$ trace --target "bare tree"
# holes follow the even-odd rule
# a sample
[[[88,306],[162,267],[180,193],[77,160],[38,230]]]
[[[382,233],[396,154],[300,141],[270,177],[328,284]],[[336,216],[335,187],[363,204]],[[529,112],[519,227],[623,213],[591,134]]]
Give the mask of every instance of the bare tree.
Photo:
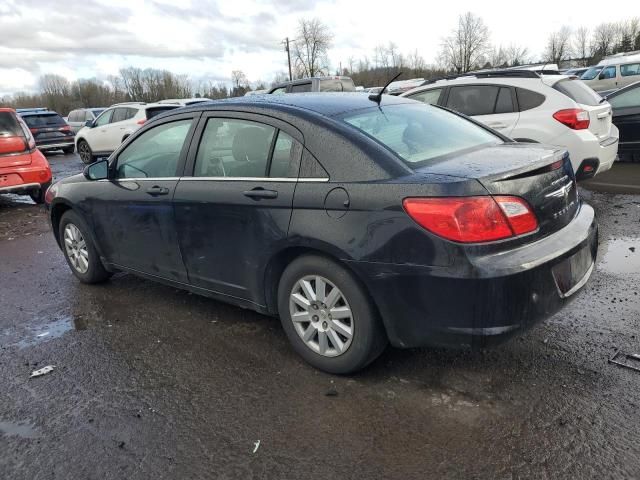
[[[615,49],[615,53],[620,52],[626,52],[634,50],[640,38],[640,17],[634,17],[620,22],[618,25],[618,40]]]
[[[494,47],[486,53],[486,62],[490,64],[489,66],[494,68],[499,67],[504,67],[508,66],[507,52],[501,45],[497,47]]]
[[[489,30],[481,18],[468,11],[467,13],[459,16],[457,28],[453,30],[450,36],[444,39],[441,50],[441,61],[445,64],[447,68],[454,70],[459,73],[465,73],[477,67],[481,57],[485,54],[489,47]]]
[[[297,74],[302,77],[311,77],[327,73],[329,68],[328,61],[328,49],[330,48],[333,37],[327,26],[318,19],[301,19],[299,22],[297,36],[294,46],[294,58]]]
[[[597,60],[612,53],[614,48],[617,36],[618,28],[615,23],[601,23],[594,29],[592,40],[592,49],[594,56],[600,57],[593,60]]]
[[[416,49],[411,53],[407,56],[407,61],[409,68],[413,70],[414,72],[418,72],[425,69],[426,63],[423,57],[419,54],[417,49]]]
[[[569,59],[571,56],[571,45],[570,41],[571,37],[571,29],[567,26],[563,26],[560,30],[554,32],[549,36],[546,49],[544,55],[544,61],[551,62],[560,65],[562,61]]]
[[[529,62],[530,58],[529,52],[527,48],[513,44],[505,49],[506,60],[509,66],[517,66],[525,64]]]
[[[577,29],[574,33],[573,40],[573,47],[574,55],[579,58],[580,65],[584,67],[589,65],[592,54],[590,45],[589,40],[589,35],[590,33],[588,28],[582,26]]]
[[[241,70],[233,70],[231,74],[233,86],[237,89],[246,86],[248,82],[245,73]]]

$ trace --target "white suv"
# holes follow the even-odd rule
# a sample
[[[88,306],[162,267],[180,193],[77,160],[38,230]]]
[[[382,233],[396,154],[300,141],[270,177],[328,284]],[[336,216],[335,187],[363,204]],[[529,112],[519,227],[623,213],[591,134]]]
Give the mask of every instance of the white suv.
[[[77,132],[75,139],[76,150],[82,161],[88,164],[94,162],[97,158],[110,155],[124,140],[143,125],[146,121],[163,112],[180,107],[180,105],[153,103],[149,104],[134,102],[115,104],[105,110],[93,121],[88,121],[86,126]]]
[[[617,155],[619,133],[612,121],[612,107],[595,92],[574,76],[558,75],[546,75],[540,76],[533,72],[508,70],[482,72],[436,81],[400,95],[427,103],[444,106],[467,115],[510,138],[522,142],[534,142],[562,146],[568,150],[573,167],[579,179],[590,178],[596,174],[610,169]]]

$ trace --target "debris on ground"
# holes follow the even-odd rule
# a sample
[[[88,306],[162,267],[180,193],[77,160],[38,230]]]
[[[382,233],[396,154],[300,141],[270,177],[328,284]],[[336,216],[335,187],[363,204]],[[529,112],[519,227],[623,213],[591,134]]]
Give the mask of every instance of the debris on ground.
[[[37,370],[36,370],[31,373],[30,378],[33,378],[41,376],[50,373],[56,367],[53,365],[49,365]]]
[[[260,445],[261,441],[259,440],[255,442],[254,441],[254,446],[253,453],[256,453]]]
[[[622,352],[618,349],[614,354],[609,360],[609,363],[613,363],[613,364],[640,372],[640,354],[630,354]]]

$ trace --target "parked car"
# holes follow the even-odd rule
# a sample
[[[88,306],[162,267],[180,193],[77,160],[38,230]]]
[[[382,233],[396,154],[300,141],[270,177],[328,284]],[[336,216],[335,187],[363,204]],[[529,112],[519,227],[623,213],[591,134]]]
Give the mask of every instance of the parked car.
[[[618,154],[620,161],[640,161],[640,80],[611,94],[606,98],[613,110],[613,122],[619,130],[620,134],[620,140]]]
[[[385,91],[385,93],[392,95],[399,95],[405,92],[422,85],[426,80],[423,78],[413,78],[415,79],[402,80],[398,80],[390,83]],[[376,91],[371,93],[377,93]]]
[[[35,107],[31,108],[19,108],[15,109],[15,113],[20,114],[30,112],[44,112],[48,111],[48,108],[44,107]]]
[[[580,76],[585,73],[589,68],[590,67],[582,67],[580,68],[574,68],[568,69],[562,72],[560,72],[564,75],[574,75],[578,77],[582,77]]]
[[[618,129],[611,123],[611,106],[596,93],[573,76],[551,75],[540,76],[534,72],[526,71],[504,70],[464,75],[434,82],[408,92],[403,96],[428,103],[442,105],[470,116],[505,135],[520,142],[533,142],[559,145],[568,149],[574,169],[579,179],[585,179],[609,169],[615,160],[618,146]]]
[[[384,87],[368,87],[367,89],[366,87],[362,93],[375,94],[379,93]]]
[[[519,144],[459,114],[403,98],[384,95],[379,103],[358,92],[239,98],[199,105],[160,115],[136,132],[107,159],[86,167],[84,173],[62,180],[49,189],[47,200],[53,232],[73,273],[84,283],[102,282],[119,269],[281,318],[282,325],[296,351],[313,366],[332,373],[349,373],[364,367],[381,353],[388,341],[399,348],[426,345],[481,346],[504,339],[555,313],[583,287],[592,271],[598,245],[594,210],[580,199],[566,150],[534,144]]]
[[[581,80],[598,92],[611,91],[624,87],[640,80],[640,51],[636,52],[621,53],[609,56],[604,59],[595,66],[590,68],[581,76]]]
[[[355,85],[353,81],[350,77],[342,76],[328,76],[326,77],[317,77],[301,79],[285,82],[271,88],[267,93],[272,94],[298,93],[311,92],[355,92]]]
[[[87,164],[94,162],[97,158],[109,155],[125,140],[148,120],[161,113],[180,107],[180,105],[174,104],[126,102],[114,105],[105,110],[93,121],[87,121],[86,126],[79,131],[75,137],[76,148],[82,161]]]
[[[182,106],[188,106],[211,101],[211,99],[202,97],[193,97],[195,98],[181,99],[169,99],[161,100],[157,103],[162,104],[170,104]]]
[[[69,114],[66,121],[69,125],[74,133],[75,134],[84,127],[86,126],[87,122],[93,122],[106,108],[79,108],[81,109],[72,110]]]
[[[19,114],[22,118],[29,128],[35,140],[37,148],[42,151],[58,150],[60,149],[67,154],[73,153],[74,149],[74,133],[63,117],[54,111],[35,109],[34,110],[22,111]]]
[[[259,89],[257,90],[250,90],[246,92],[244,96],[250,96],[264,94],[268,93],[268,90],[266,89]]]
[[[28,127],[12,108],[0,108],[0,193],[28,194],[36,203],[43,203],[45,193],[51,182],[52,176],[49,164],[43,154],[37,149],[35,140]]]

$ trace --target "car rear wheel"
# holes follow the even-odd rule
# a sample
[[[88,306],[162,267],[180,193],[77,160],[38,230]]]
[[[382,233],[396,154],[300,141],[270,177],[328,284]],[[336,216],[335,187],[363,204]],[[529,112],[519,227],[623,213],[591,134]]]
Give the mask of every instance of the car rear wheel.
[[[380,355],[388,342],[377,311],[363,288],[350,272],[335,262],[319,256],[304,256],[293,261],[285,270],[280,280],[278,292],[278,305],[282,325],[295,350],[311,365],[326,372],[337,374],[346,374],[360,370]]]
[[[88,228],[82,219],[74,211],[69,210],[62,216],[59,227],[59,241],[66,259],[73,273],[81,282],[89,284],[102,282],[108,279],[112,275],[103,266],[96,249],[88,233]]]
[[[41,185],[39,190],[30,192],[29,195],[33,201],[37,204],[43,204],[45,201],[45,195],[47,190],[51,184],[49,181],[48,183],[42,184]]]
[[[89,145],[85,140],[80,140],[78,143],[78,153],[82,161],[86,164],[90,164],[94,162],[95,158]]]

